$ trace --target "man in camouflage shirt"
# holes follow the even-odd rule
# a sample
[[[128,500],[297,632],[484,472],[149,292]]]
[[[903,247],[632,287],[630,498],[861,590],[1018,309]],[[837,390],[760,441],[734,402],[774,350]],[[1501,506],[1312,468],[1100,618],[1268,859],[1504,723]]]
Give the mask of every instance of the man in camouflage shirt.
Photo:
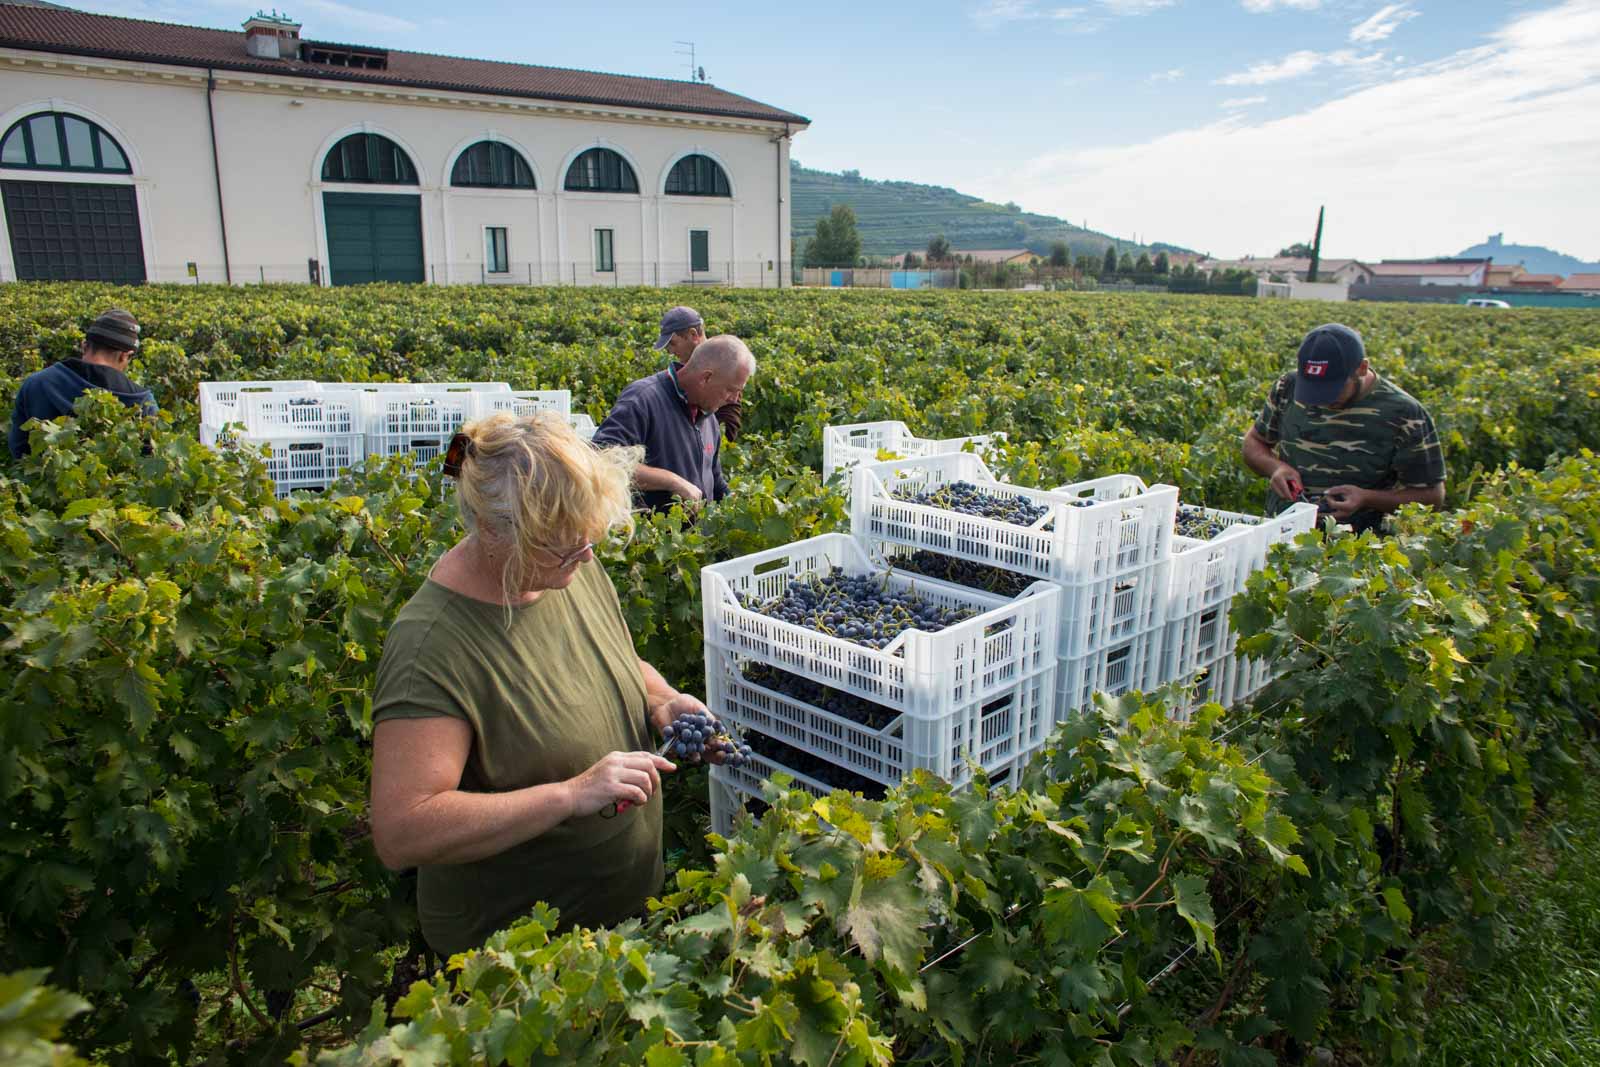
[[[1438,507],[1444,505],[1446,469],[1435,425],[1423,405],[1370,368],[1360,334],[1343,324],[1328,324],[1308,332],[1298,351],[1298,369],[1278,379],[1253,427],[1244,436],[1242,451],[1247,466],[1271,482],[1266,505],[1272,515],[1300,499],[1316,502],[1358,532],[1379,527],[1386,516],[1404,504],[1416,502]]]

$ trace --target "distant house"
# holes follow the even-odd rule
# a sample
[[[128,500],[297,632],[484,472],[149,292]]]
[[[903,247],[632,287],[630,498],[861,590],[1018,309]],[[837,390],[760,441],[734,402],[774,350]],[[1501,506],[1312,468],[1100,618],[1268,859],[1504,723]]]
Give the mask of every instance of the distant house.
[[[1563,292],[1573,292],[1587,294],[1600,295],[1600,273],[1577,273],[1568,277],[1560,283],[1559,290]]]
[[[1025,249],[996,249],[980,250],[954,249],[951,254],[956,257],[970,257],[975,263],[994,264],[1010,264],[1027,265],[1042,258],[1037,254]]]
[[[1201,264],[1199,268],[1211,271],[1244,270],[1262,279],[1269,279],[1273,276],[1307,282],[1311,264],[1310,257],[1273,256],[1264,258],[1246,257],[1236,260],[1211,260]],[[1370,269],[1360,261],[1352,259],[1322,259],[1318,266],[1318,282],[1365,283],[1371,278]]]
[[[1522,265],[1518,264],[1503,265],[1491,263],[1485,274],[1484,284],[1491,288],[1505,288],[1514,284],[1517,278],[1524,276],[1528,273]]]
[[[1555,291],[1563,286],[1563,276],[1558,274],[1538,274],[1525,272],[1512,279],[1509,288],[1542,291]]]
[[[1388,285],[1483,287],[1486,275],[1492,259],[1452,259],[1387,260],[1369,266],[1372,284]]]

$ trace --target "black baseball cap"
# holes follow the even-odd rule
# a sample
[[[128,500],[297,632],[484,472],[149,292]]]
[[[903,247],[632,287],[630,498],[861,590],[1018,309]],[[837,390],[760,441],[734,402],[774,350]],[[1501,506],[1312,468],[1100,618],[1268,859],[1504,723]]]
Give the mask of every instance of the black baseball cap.
[[[1303,340],[1298,351],[1298,368],[1295,381],[1294,399],[1299,403],[1313,406],[1330,405],[1338,401],[1350,377],[1366,357],[1363,340],[1358,332],[1347,326],[1335,323],[1320,326],[1310,331]]]

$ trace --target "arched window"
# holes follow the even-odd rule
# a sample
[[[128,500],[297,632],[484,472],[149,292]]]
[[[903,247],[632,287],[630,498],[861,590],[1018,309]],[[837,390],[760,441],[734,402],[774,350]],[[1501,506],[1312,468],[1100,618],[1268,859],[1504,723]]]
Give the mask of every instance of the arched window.
[[[639,187],[635,172],[628,162],[617,152],[604,148],[593,148],[582,153],[569,167],[566,176],[564,186],[567,191],[611,192],[616,193],[639,193]]]
[[[502,143],[489,141],[480,141],[463,151],[457,158],[452,171],[451,184],[457,186],[534,189],[535,181],[529,164],[516,150]]]
[[[28,169],[130,174],[131,168],[124,153],[111,135],[94,123],[74,115],[45,111],[22,119],[10,127],[0,144],[0,165]]]
[[[704,155],[694,154],[684,157],[674,164],[668,175],[665,186],[665,194],[672,195],[720,197],[731,197],[731,189],[725,172],[717,162]]]
[[[356,133],[343,138],[327,153],[322,168],[322,181],[334,182],[419,185],[416,169],[403,149],[385,136],[371,133]]]

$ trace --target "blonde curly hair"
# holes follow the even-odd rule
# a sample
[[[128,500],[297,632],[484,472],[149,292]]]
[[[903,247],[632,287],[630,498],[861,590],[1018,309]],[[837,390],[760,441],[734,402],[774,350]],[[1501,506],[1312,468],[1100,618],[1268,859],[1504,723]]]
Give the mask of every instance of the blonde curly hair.
[[[470,441],[457,479],[459,512],[469,533],[508,551],[501,584],[507,594],[519,589],[529,574],[540,568],[533,555],[535,548],[556,554],[583,540],[598,542],[614,531],[630,534],[633,527],[630,482],[634,467],[643,459],[641,448],[597,449],[577,435],[566,419],[549,411],[519,417],[503,412],[465,424],[461,431]]]

